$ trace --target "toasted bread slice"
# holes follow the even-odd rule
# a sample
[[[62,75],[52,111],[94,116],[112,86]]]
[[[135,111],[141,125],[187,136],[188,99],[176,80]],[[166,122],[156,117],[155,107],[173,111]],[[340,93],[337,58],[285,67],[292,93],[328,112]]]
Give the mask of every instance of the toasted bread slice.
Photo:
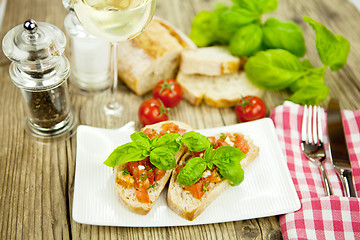
[[[214,183],[210,183],[210,187],[204,194],[200,199],[194,198],[190,192],[183,189],[176,179],[178,174],[174,171],[171,177],[167,194],[167,203],[170,208],[176,213],[180,216],[190,221],[194,220],[198,216],[222,193],[230,186],[230,181],[227,179],[223,179],[222,181]],[[244,159],[242,159],[240,163],[243,169],[247,167],[250,163],[254,161],[258,155],[259,151],[259,147],[255,145],[251,139],[247,136],[245,136],[250,148],[249,151]],[[193,154],[187,151],[180,160],[178,164],[180,165],[185,163],[193,157]]]
[[[237,72],[240,68],[242,60],[238,57],[233,56],[230,52],[226,46],[212,46],[208,47],[193,49],[187,49],[181,52],[181,57],[180,70],[186,74],[197,74],[209,76],[219,76],[233,73]]]
[[[155,182],[155,188],[149,188],[148,191],[150,203],[142,203],[138,201],[135,192],[135,187],[130,187],[126,186],[126,182],[130,183],[135,180],[129,175],[124,176],[123,173],[126,164],[121,164],[114,167],[115,177],[115,182],[116,188],[120,202],[128,209],[133,212],[139,214],[144,215],[148,214],[156,202],[161,193],[169,179],[173,170],[167,170],[164,176],[159,180]],[[186,131],[190,131],[194,130],[187,124],[181,122],[171,121],[166,121],[155,124],[146,126],[140,130],[145,132],[145,129],[153,129],[159,132],[162,130],[161,127],[164,124],[170,123],[174,123],[180,127],[181,129],[185,129]],[[184,144],[180,149],[175,155],[176,162],[180,159],[187,149],[187,148]],[[118,184],[120,180],[123,184]]]

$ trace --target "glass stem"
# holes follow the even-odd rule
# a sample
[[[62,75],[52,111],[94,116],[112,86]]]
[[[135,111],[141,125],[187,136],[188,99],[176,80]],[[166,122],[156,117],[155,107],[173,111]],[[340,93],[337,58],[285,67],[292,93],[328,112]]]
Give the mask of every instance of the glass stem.
[[[110,101],[107,105],[108,108],[110,109],[114,109],[118,108],[118,104],[116,100],[116,95],[118,83],[117,56],[117,47],[118,43],[116,42],[111,42],[110,48],[111,52],[111,72],[110,81],[111,79],[110,86],[110,91],[111,97]]]

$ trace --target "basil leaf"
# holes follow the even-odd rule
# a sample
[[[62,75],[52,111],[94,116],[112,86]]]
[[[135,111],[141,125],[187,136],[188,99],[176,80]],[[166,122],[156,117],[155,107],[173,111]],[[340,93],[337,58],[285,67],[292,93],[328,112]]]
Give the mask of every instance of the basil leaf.
[[[264,44],[266,48],[273,49],[283,49],[287,50],[295,55],[299,57],[304,57],[306,50],[305,41],[303,36],[302,29],[295,23],[291,21],[282,21],[275,18],[268,18],[263,27],[264,38]]]
[[[212,161],[214,154],[214,150],[211,146],[210,148],[206,149],[204,153],[204,157],[203,157],[206,163],[207,163],[207,167],[210,169],[213,169],[213,165]]]
[[[287,87],[298,79],[304,76],[303,67],[300,61],[296,56],[285,50],[277,49],[270,49],[272,50],[260,51],[256,55],[249,58],[245,66],[246,74],[250,81],[259,87],[264,89],[271,90],[276,90],[283,89]]]
[[[238,56],[251,56],[257,52],[260,48],[262,43],[263,33],[262,29],[261,28],[258,24],[250,24],[240,28],[230,40],[229,49],[232,54]]]
[[[234,186],[238,185],[243,181],[244,177],[244,171],[241,166],[240,162],[246,155],[240,150],[236,148],[228,146],[223,146],[214,150],[213,162],[218,168],[219,172],[224,178],[228,179],[233,183],[230,185]]]
[[[167,147],[160,147],[152,150],[150,154],[150,162],[159,169],[162,170],[168,170],[174,168],[176,164],[176,160],[174,154],[169,152]]]
[[[182,143],[181,142],[181,135],[177,133],[166,133],[166,134],[157,139],[156,141],[152,143],[151,147],[154,149],[161,147],[162,148],[166,148],[168,152],[174,155],[180,148]]]
[[[243,26],[252,23],[257,20],[258,20],[259,16],[253,12],[247,9],[241,8],[235,5],[228,10],[224,12],[219,15],[219,20],[220,24],[219,29],[223,34],[224,32],[231,37],[241,26]]]
[[[146,134],[143,132],[137,131],[139,132],[134,132],[130,137],[132,140],[139,148],[149,150],[150,148],[150,139],[147,134]]]
[[[309,82],[301,88],[292,95],[289,99],[291,101],[295,103],[305,105],[305,104],[310,105],[316,105],[320,103],[326,99],[329,93],[329,88],[323,83],[323,79],[312,79],[311,81],[307,81]],[[316,78],[316,75],[311,76]]]
[[[304,59],[302,62],[303,68],[306,69],[315,69],[315,68],[312,64],[309,59]]]
[[[190,186],[196,183],[201,177],[203,173],[206,169],[206,165],[205,160],[199,157],[195,157],[195,158],[190,159],[180,171],[177,177],[177,181],[183,186]]]
[[[214,43],[223,44],[228,44],[229,40],[232,35],[232,33],[229,29],[222,27],[223,25],[222,21],[220,17],[222,14],[229,10],[229,8],[226,4],[222,3],[216,3],[214,8],[213,17],[210,22],[210,29],[213,33],[214,39]]]
[[[211,11],[200,11],[194,18],[192,23],[190,32],[189,36],[192,41],[199,47],[205,47],[210,45],[215,42],[215,37],[213,32],[211,29],[211,22],[213,21],[214,15]]]
[[[240,184],[244,179],[244,171],[241,166],[240,163],[234,163],[225,169],[220,169],[219,167],[219,172],[224,178],[228,179],[232,182],[231,185],[232,186],[236,186]]]
[[[182,142],[188,147],[190,151],[195,152],[200,152],[207,149],[211,146],[211,142],[210,141],[207,137],[202,135],[199,133],[192,131],[191,131],[183,134],[182,138]]]
[[[244,8],[254,12],[258,13],[259,15],[267,12],[275,11],[277,7],[277,0],[232,0],[233,3],[242,8]]]
[[[132,161],[139,161],[144,159],[149,156],[149,152],[141,149],[133,142],[132,142],[125,144],[116,148],[109,156],[104,162],[105,166],[113,167],[119,164],[120,164]]]
[[[226,169],[234,165],[234,163],[240,163],[241,160],[247,156],[242,151],[237,148],[229,146],[222,146],[214,150],[212,161],[219,169]]]
[[[307,16],[305,16],[304,21],[309,23],[314,30],[316,34],[316,38],[315,42],[318,53],[322,63],[327,66],[329,66],[332,71],[335,71],[343,68],[347,60],[348,55],[350,50],[350,45],[349,41],[340,35],[335,35],[328,29],[322,24],[314,20]]]
[[[304,61],[303,66],[305,66],[307,68],[305,69],[307,73],[301,78],[296,81],[289,86],[290,91],[294,93],[295,92],[309,84],[311,82],[318,82],[323,84],[325,79],[325,73],[326,67],[319,68],[315,68],[311,65],[304,65],[304,63],[307,64],[312,64],[309,62],[310,63],[305,63]]]
[[[222,24],[219,17],[223,13],[229,9],[227,5],[223,3],[216,3],[215,7],[213,12],[209,11],[203,11],[198,13],[193,20],[189,36],[194,42],[198,47],[203,47],[208,46],[215,43],[227,44],[231,36],[231,34],[227,29],[221,28]]]

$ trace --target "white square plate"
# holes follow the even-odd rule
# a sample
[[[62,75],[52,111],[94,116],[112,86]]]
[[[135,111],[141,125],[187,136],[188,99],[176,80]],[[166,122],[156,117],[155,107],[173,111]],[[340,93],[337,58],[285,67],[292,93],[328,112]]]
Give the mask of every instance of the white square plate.
[[[118,146],[130,141],[130,134],[134,131],[129,129],[121,130],[111,130],[95,128],[84,126],[79,126],[77,132],[77,148],[75,181],[73,205],[73,219],[79,223],[95,225],[144,227],[179,226],[217,223],[264,217],[282,214],[298,210],[301,205],[287,167],[275,130],[273,123],[270,119],[266,118],[257,121],[210,129],[198,130],[204,135],[210,136],[222,132],[240,132],[251,137],[260,149],[259,155],[245,171],[245,180],[238,186],[229,188],[221,195],[198,217],[193,221],[184,220],[167,207],[166,198],[166,188],[148,215],[138,215],[125,209],[118,200],[115,188],[112,169],[102,164],[108,155]]]

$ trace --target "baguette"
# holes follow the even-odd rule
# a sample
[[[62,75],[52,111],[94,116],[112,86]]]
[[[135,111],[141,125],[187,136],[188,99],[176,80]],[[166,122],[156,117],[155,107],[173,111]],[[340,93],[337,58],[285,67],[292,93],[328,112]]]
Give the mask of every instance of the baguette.
[[[194,220],[198,216],[222,193],[230,186],[230,180],[222,178],[221,182],[211,182],[208,189],[200,199],[195,198],[191,193],[183,188],[176,179],[178,174],[175,170],[171,177],[167,194],[167,203],[170,208],[176,213],[180,216],[190,221]],[[243,136],[248,143],[249,149],[246,156],[240,163],[243,169],[247,167],[250,163],[254,161],[258,155],[259,149],[248,136]],[[189,160],[194,157],[193,153],[187,151],[180,160],[178,164],[179,166],[186,163]]]
[[[118,44],[118,74],[121,80],[133,91],[138,95],[142,95],[153,89],[158,81],[164,78],[175,78],[177,72],[179,67],[181,51],[188,48],[196,48],[196,46],[187,36],[164,20],[154,17],[143,33],[131,40],[122,42]]]
[[[121,203],[129,210],[135,213],[139,214],[144,215],[148,214],[156,202],[161,193],[169,179],[173,170],[166,170],[165,175],[159,180],[154,182],[156,187],[152,188],[148,188],[147,190],[149,197],[149,203],[145,203],[139,202],[136,196],[136,192],[134,184],[134,178],[129,174],[123,176],[124,169],[126,164],[120,164],[114,167],[115,179],[115,184],[118,197]],[[165,124],[173,123],[180,127],[180,129],[183,129],[187,131],[191,131],[193,129],[188,125],[181,122],[171,121],[167,121],[151,125],[146,126],[140,130],[144,132],[148,129],[152,131],[154,130],[158,132],[162,131],[162,126]],[[178,152],[174,155],[177,162],[179,160],[187,149],[185,145],[182,145]]]
[[[227,74],[236,73],[240,68],[242,60],[238,57],[233,56],[230,52],[226,46],[212,46],[208,47],[193,49],[187,49],[182,52],[181,55],[180,71],[186,74],[197,74],[209,76],[219,76]]]

